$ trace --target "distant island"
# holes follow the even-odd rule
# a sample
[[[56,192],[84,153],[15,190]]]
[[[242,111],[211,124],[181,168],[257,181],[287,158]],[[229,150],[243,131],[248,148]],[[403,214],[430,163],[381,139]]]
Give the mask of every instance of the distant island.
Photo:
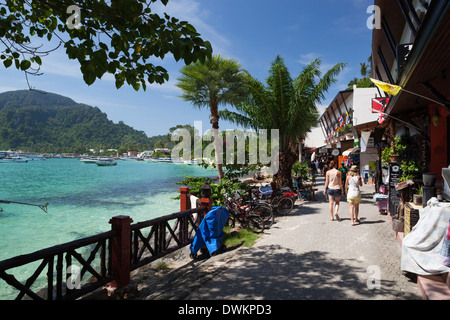
[[[129,151],[136,151],[151,150],[158,147],[169,147],[169,139],[167,135],[149,137],[142,131],[138,131],[122,122],[116,123],[108,119],[107,115],[98,108],[75,102],[71,99],[54,93],[31,90],[19,90],[0,93],[0,150],[15,150],[20,149],[40,153],[88,153],[90,149],[121,149]]]

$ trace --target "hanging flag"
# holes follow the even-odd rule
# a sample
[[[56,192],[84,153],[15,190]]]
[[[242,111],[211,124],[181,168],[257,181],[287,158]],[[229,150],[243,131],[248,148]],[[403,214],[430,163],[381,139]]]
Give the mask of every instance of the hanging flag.
[[[339,123],[339,128],[343,126],[345,123],[344,122],[344,118],[342,114],[341,117],[338,119]]]
[[[402,88],[402,87],[395,85],[394,85],[377,80],[370,78],[371,81],[379,88],[387,93],[392,95],[394,96],[398,94]]]
[[[390,100],[390,98],[376,98],[372,99],[372,113],[379,113],[377,120],[379,124],[382,124],[385,120],[385,115],[384,113]]]
[[[386,110],[388,103],[389,105],[390,98],[375,98],[373,99],[372,100],[372,113],[386,112],[384,111]]]

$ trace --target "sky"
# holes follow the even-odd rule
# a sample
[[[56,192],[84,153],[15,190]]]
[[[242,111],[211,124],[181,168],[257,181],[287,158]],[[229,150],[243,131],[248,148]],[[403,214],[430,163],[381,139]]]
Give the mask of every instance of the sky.
[[[279,54],[283,58],[293,78],[300,74],[303,68],[318,57],[322,59],[321,71],[325,72],[335,64],[343,62],[348,64],[344,71],[339,75],[337,83],[332,86],[319,106],[319,111],[323,112],[339,91],[346,89],[349,81],[356,77],[360,77],[360,63],[366,62],[371,53],[372,30],[368,29],[366,23],[370,15],[367,10],[374,0],[189,0],[170,0],[166,7],[159,2],[150,7],[156,12],[166,12],[171,16],[187,21],[195,27],[203,39],[211,42],[214,55],[235,59],[254,77],[265,83],[271,63]],[[156,84],[149,85],[146,91],[136,91],[125,83],[120,89],[116,89],[113,76],[107,75],[90,86],[84,83],[78,64],[75,60],[69,60],[65,55],[64,48],[60,48],[42,59],[42,75],[37,77],[29,77],[30,86],[36,89],[67,96],[77,102],[100,108],[115,123],[122,121],[137,130],[144,131],[149,137],[167,134],[172,126],[189,124],[193,126],[195,121],[201,121],[203,132],[210,128],[209,109],[199,109],[180,98],[181,92],[175,85],[184,62],[177,62],[169,55],[158,62],[169,71],[169,81],[162,85]],[[23,73],[14,68],[5,69],[0,63],[0,92],[29,89]],[[221,130],[232,129],[237,126],[222,120],[219,124]]]

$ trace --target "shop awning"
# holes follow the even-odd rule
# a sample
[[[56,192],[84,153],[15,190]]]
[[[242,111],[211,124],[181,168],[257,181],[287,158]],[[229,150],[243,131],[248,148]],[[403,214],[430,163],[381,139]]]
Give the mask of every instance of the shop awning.
[[[358,147],[354,147],[356,148],[352,148],[345,150],[342,154],[343,156],[347,156],[347,157],[351,155],[353,155],[359,152],[360,150],[360,148]]]

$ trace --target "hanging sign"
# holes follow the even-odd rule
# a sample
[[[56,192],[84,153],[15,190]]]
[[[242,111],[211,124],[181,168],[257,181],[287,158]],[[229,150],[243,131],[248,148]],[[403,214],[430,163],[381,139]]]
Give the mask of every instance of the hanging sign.
[[[372,101],[372,113],[377,113],[382,112],[384,113],[389,102],[390,98],[389,98],[383,97],[385,98],[373,98]]]

